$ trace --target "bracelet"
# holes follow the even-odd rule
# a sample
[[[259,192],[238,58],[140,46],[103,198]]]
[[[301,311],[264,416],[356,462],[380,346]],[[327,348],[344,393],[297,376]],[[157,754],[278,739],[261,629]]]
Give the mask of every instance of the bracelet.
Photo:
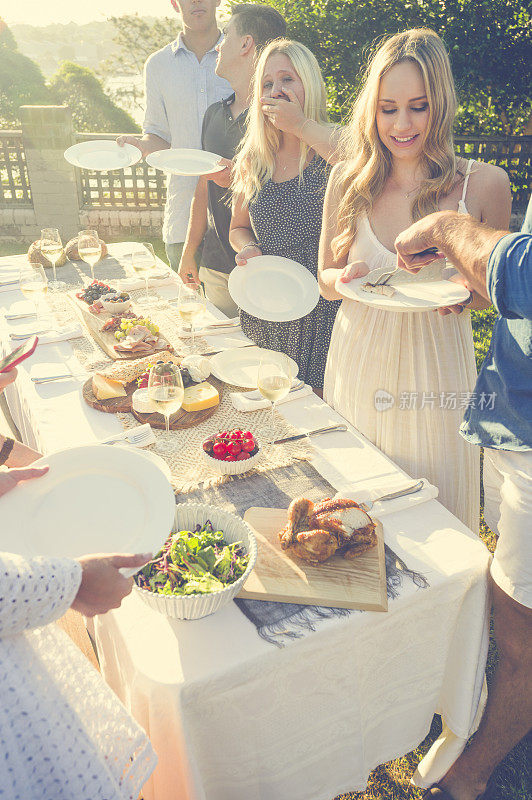
[[[15,442],[15,440],[9,437],[5,437],[5,440],[0,450],[0,465],[3,465],[8,459],[13,449]]]
[[[248,247],[256,247],[262,251],[263,251],[263,248],[261,244],[257,242],[251,242],[247,244],[242,248],[241,247],[242,250]]]
[[[474,300],[474,296],[473,292],[470,291],[470,293],[469,298],[462,303],[460,304],[465,307],[470,305],[473,301]]]

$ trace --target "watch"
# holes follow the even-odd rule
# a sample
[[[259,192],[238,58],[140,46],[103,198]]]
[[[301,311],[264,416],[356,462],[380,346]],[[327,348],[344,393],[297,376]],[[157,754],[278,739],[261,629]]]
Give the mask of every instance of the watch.
[[[0,465],[3,465],[8,459],[13,449],[15,442],[15,440],[9,437],[5,437],[5,440],[0,450]]]

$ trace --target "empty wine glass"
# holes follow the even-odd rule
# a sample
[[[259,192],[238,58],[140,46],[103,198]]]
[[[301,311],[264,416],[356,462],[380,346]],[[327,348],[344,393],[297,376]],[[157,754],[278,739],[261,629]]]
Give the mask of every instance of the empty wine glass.
[[[44,268],[39,264],[27,262],[20,267],[19,280],[20,289],[25,298],[33,303],[39,322],[47,325],[51,324],[51,317],[47,308],[44,302],[44,297],[48,289],[48,280]]]
[[[269,430],[265,430],[263,435],[265,443],[274,442],[276,429],[274,411],[275,402],[284,398],[289,392],[292,382],[292,368],[291,361],[285,354],[274,351],[261,357],[258,372],[257,388],[263,397],[271,402],[271,413]]]
[[[164,416],[166,425],[166,433],[170,433],[170,417],[180,409],[184,398],[184,389],[181,371],[177,365],[168,362],[156,364],[151,368],[148,380],[148,396],[157,411]],[[158,449],[169,452],[173,449],[171,443],[167,441],[158,443]]]
[[[41,230],[41,253],[52,263],[53,271],[53,280],[48,284],[51,291],[59,291],[66,288],[66,283],[62,281],[57,281],[56,266],[63,252],[63,248],[61,238],[58,229],[52,228],[46,228]]]
[[[145,283],[145,296],[140,298],[136,301],[137,305],[153,306],[157,304],[157,300],[149,295],[148,286],[149,275],[154,269],[156,265],[156,258],[153,247],[151,243],[145,242],[136,246],[131,253],[129,259],[134,272],[144,279]]]
[[[196,319],[204,313],[206,306],[205,294],[201,285],[190,282],[185,282],[179,285],[178,306],[177,304],[178,312],[183,322],[190,325],[191,335],[191,347],[194,348],[195,338],[195,328],[194,326]]]
[[[92,281],[95,279],[94,272],[94,266],[101,258],[102,249],[100,240],[97,231],[87,229],[79,232],[78,237],[78,249],[79,257],[84,261],[90,265]]]

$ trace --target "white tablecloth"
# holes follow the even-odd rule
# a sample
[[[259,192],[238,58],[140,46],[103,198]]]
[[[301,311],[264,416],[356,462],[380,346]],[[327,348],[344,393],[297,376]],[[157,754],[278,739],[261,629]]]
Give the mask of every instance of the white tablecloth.
[[[434,499],[414,508],[383,517],[385,540],[410,567],[426,575],[431,587],[420,590],[406,578],[398,598],[390,602],[388,613],[354,612],[345,617],[329,619],[281,649],[264,641],[234,603],[211,617],[191,622],[172,621],[151,610],[133,593],[118,610],[96,619],[95,630],[103,675],[150,736],[160,763],[143,791],[146,800],[329,800],[337,794],[364,789],[369,772],[377,765],[408,752],[427,735],[434,712],[443,715],[444,734],[421,763],[414,780],[423,787],[442,776],[463,747],[479,713],[488,640],[487,551],[481,542]],[[21,366],[19,379],[7,394],[11,410],[25,440],[45,453],[108,436],[122,427],[113,415],[101,414],[84,404],[78,383],[34,385],[30,379],[32,363],[50,361],[60,364],[72,357],[69,342],[38,347],[35,355]],[[353,477],[395,475],[399,469],[353,429],[316,438],[314,467],[338,489],[347,487]],[[292,423],[304,431],[340,420],[339,416],[314,395],[282,405],[279,411]],[[12,350],[5,321],[0,332],[2,352]],[[15,291],[0,294],[0,310],[18,297]]]

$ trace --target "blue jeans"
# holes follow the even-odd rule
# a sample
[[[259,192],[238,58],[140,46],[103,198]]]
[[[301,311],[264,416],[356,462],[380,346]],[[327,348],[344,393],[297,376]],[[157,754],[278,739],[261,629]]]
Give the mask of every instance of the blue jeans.
[[[178,271],[182,253],[184,245],[184,242],[177,243],[165,243],[165,248],[169,263],[172,270],[177,272]]]

